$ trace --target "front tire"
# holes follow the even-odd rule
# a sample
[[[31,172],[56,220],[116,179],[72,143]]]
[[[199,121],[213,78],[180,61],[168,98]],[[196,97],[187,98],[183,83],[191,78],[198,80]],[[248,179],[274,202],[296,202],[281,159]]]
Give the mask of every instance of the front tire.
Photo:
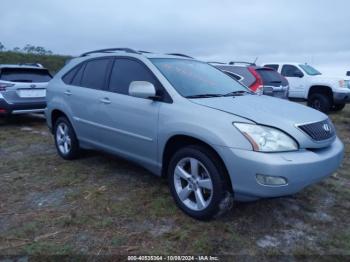
[[[225,180],[225,170],[217,156],[204,147],[198,146],[188,146],[177,151],[173,156],[170,161],[168,169],[168,181],[171,193],[178,207],[185,213],[194,218],[201,220],[209,220],[224,213],[232,207],[232,195],[229,191],[228,186]]]
[[[79,141],[77,140],[75,132],[71,124],[67,118],[65,117],[59,117],[55,123],[54,126],[54,136],[56,148],[58,153],[63,159],[67,160],[71,160],[77,158],[79,154],[80,149],[79,146]]]
[[[315,93],[310,96],[308,102],[308,106],[309,106],[315,109],[324,113],[328,113],[330,111],[332,104],[331,100],[327,95],[319,93]]]

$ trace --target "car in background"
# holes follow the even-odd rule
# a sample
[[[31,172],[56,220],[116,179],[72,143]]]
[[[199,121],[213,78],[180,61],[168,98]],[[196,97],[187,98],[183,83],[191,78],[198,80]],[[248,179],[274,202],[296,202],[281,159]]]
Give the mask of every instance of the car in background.
[[[121,156],[139,164],[158,176],[167,178],[175,203],[187,214],[198,219],[206,220],[222,214],[232,206],[232,199],[250,201],[262,198],[291,195],[333,173],[342,161],[344,148],[330,119],[322,113],[299,104],[267,96],[259,96],[218,69],[206,63],[181,54],[157,54],[125,48],[112,48],[87,52],[73,59],[60,70],[50,82],[47,91],[46,121],[54,136],[57,152],[63,159],[71,160],[79,156],[80,148],[97,149]]]
[[[285,99],[288,99],[288,95],[289,85],[287,79],[283,77],[277,72],[270,68],[262,67],[258,66],[253,63],[243,62],[231,62],[227,64],[218,62],[208,62],[212,65],[226,73],[228,75],[240,82],[246,86],[254,92]]]
[[[10,115],[30,113],[43,113],[46,106],[46,88],[48,83],[52,78],[50,72],[40,64],[36,63],[30,63],[26,64],[0,64],[0,115],[10,116]]]
[[[313,67],[305,63],[291,63],[283,62],[285,63],[278,62],[280,63],[264,63],[263,66],[272,68],[288,79],[289,85],[289,99],[300,101],[307,101],[308,105],[316,109],[325,113],[329,112],[330,110],[337,111],[341,111],[350,100],[350,81],[342,78],[324,75]]]

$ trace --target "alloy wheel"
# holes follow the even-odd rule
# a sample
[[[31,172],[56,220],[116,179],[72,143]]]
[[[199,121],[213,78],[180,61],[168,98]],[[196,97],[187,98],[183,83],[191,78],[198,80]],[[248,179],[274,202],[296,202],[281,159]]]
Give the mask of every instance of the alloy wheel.
[[[176,192],[181,202],[187,207],[192,210],[197,211],[203,210],[208,207],[212,199],[213,195],[213,185],[212,180],[208,171],[204,165],[198,160],[194,158],[187,157],[180,160],[176,166],[174,172],[174,184]]]
[[[69,135],[69,128],[66,123],[61,123],[57,126],[56,133],[56,139],[58,148],[62,154],[67,155],[71,150],[71,139]]]

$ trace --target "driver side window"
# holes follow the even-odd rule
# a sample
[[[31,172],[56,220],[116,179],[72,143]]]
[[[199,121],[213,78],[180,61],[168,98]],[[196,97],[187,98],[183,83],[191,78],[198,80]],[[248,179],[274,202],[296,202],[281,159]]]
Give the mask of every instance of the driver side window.
[[[286,77],[299,77],[303,76],[303,75],[302,71],[295,66],[293,65],[284,65],[282,68],[281,74]]]

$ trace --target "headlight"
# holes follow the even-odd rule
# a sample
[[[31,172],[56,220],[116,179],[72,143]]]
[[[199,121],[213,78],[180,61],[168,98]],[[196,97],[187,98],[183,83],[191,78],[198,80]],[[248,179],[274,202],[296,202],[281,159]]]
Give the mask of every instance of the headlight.
[[[254,151],[267,152],[293,151],[298,150],[298,146],[295,140],[288,135],[281,131],[277,129],[265,126],[253,124],[241,123],[234,123],[234,125],[249,141],[252,144]]]

